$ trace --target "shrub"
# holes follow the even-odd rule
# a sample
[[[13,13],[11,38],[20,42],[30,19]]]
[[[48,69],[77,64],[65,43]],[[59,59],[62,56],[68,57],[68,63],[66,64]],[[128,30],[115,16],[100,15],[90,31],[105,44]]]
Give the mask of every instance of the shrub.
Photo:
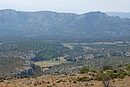
[[[93,69],[95,68],[89,68],[89,72],[97,72]]]
[[[106,70],[106,73],[111,79],[116,78],[117,78],[117,76],[114,72],[113,70]]]
[[[129,63],[126,67],[127,70],[130,71],[130,65]]]
[[[46,86],[49,87],[53,87],[51,86]]]
[[[117,73],[117,77],[122,79],[129,73],[122,71],[118,71]]]
[[[111,67],[113,66],[106,65],[108,66],[103,66],[103,71],[110,70],[114,69]]]
[[[117,68],[122,67],[121,63],[120,65],[117,66]]]
[[[106,70],[105,72],[109,74],[109,73],[113,73],[113,70]]]
[[[82,81],[82,82],[86,81],[90,81],[91,79],[88,78],[90,77],[78,77],[77,81]]]
[[[84,67],[80,69],[79,74],[83,74],[88,72],[89,70],[89,68],[85,67]]]
[[[98,72],[95,76],[95,80],[102,81],[103,77],[104,79],[104,74],[100,72]]]

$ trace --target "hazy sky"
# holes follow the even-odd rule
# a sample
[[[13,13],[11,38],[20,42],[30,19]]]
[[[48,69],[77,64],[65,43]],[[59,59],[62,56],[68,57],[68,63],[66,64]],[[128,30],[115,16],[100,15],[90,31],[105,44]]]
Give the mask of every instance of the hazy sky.
[[[108,12],[112,11],[121,12],[130,12],[130,0],[0,0],[0,10],[3,9],[14,9],[18,11],[47,11],[45,10],[50,11],[62,12],[75,13],[84,13],[92,11],[99,11]]]

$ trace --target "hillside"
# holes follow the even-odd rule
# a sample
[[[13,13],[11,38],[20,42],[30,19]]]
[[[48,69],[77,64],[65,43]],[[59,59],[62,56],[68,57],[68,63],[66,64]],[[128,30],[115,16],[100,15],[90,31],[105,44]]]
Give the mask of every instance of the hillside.
[[[84,67],[84,69],[82,68],[85,72],[81,74],[82,73],[78,74],[72,74],[56,75],[45,75],[38,77],[30,77],[26,76],[20,77],[10,77],[6,79],[0,78],[0,86],[3,87],[129,87],[130,85],[130,72],[126,71],[125,67],[119,67],[119,68],[112,70],[114,69],[109,69],[105,68],[108,70],[100,71],[96,71],[91,68],[89,68],[89,71],[86,71]],[[109,85],[110,86],[105,86],[105,85]],[[81,69],[80,71],[82,71]]]
[[[91,12],[83,14],[77,15],[79,14],[65,13],[60,13],[47,11],[29,12],[24,12],[6,9],[7,10],[0,10],[0,33],[0,37],[9,38],[7,37],[28,38],[34,38],[51,39],[70,40],[94,40],[109,40],[113,39],[115,40],[130,39],[128,38],[130,31],[130,19],[126,18],[113,17],[109,16],[102,12]]]

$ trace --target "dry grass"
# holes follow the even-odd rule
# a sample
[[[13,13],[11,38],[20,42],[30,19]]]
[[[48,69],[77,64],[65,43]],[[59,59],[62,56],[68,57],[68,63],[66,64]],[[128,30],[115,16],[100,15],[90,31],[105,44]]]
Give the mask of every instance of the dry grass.
[[[82,82],[75,80],[80,77],[87,76],[84,74],[76,74],[74,75],[61,75],[55,76],[47,75],[36,78],[28,78],[20,79],[12,80],[14,79],[3,81],[5,82],[0,82],[0,87],[103,87],[102,82],[100,81],[96,81],[94,80]],[[112,86],[113,87],[130,87],[130,77],[126,77],[123,79],[115,79],[110,81],[110,82]]]

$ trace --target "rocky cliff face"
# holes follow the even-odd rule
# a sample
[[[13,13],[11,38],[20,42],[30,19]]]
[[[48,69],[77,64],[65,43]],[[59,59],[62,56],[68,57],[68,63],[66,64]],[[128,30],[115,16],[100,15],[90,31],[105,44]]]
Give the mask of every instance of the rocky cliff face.
[[[21,69],[17,71],[10,74],[12,76],[25,76],[23,75],[27,76],[31,76],[34,75],[33,70],[36,68],[33,62],[32,61],[28,61],[28,63],[26,62],[28,64],[24,65],[26,66]]]

